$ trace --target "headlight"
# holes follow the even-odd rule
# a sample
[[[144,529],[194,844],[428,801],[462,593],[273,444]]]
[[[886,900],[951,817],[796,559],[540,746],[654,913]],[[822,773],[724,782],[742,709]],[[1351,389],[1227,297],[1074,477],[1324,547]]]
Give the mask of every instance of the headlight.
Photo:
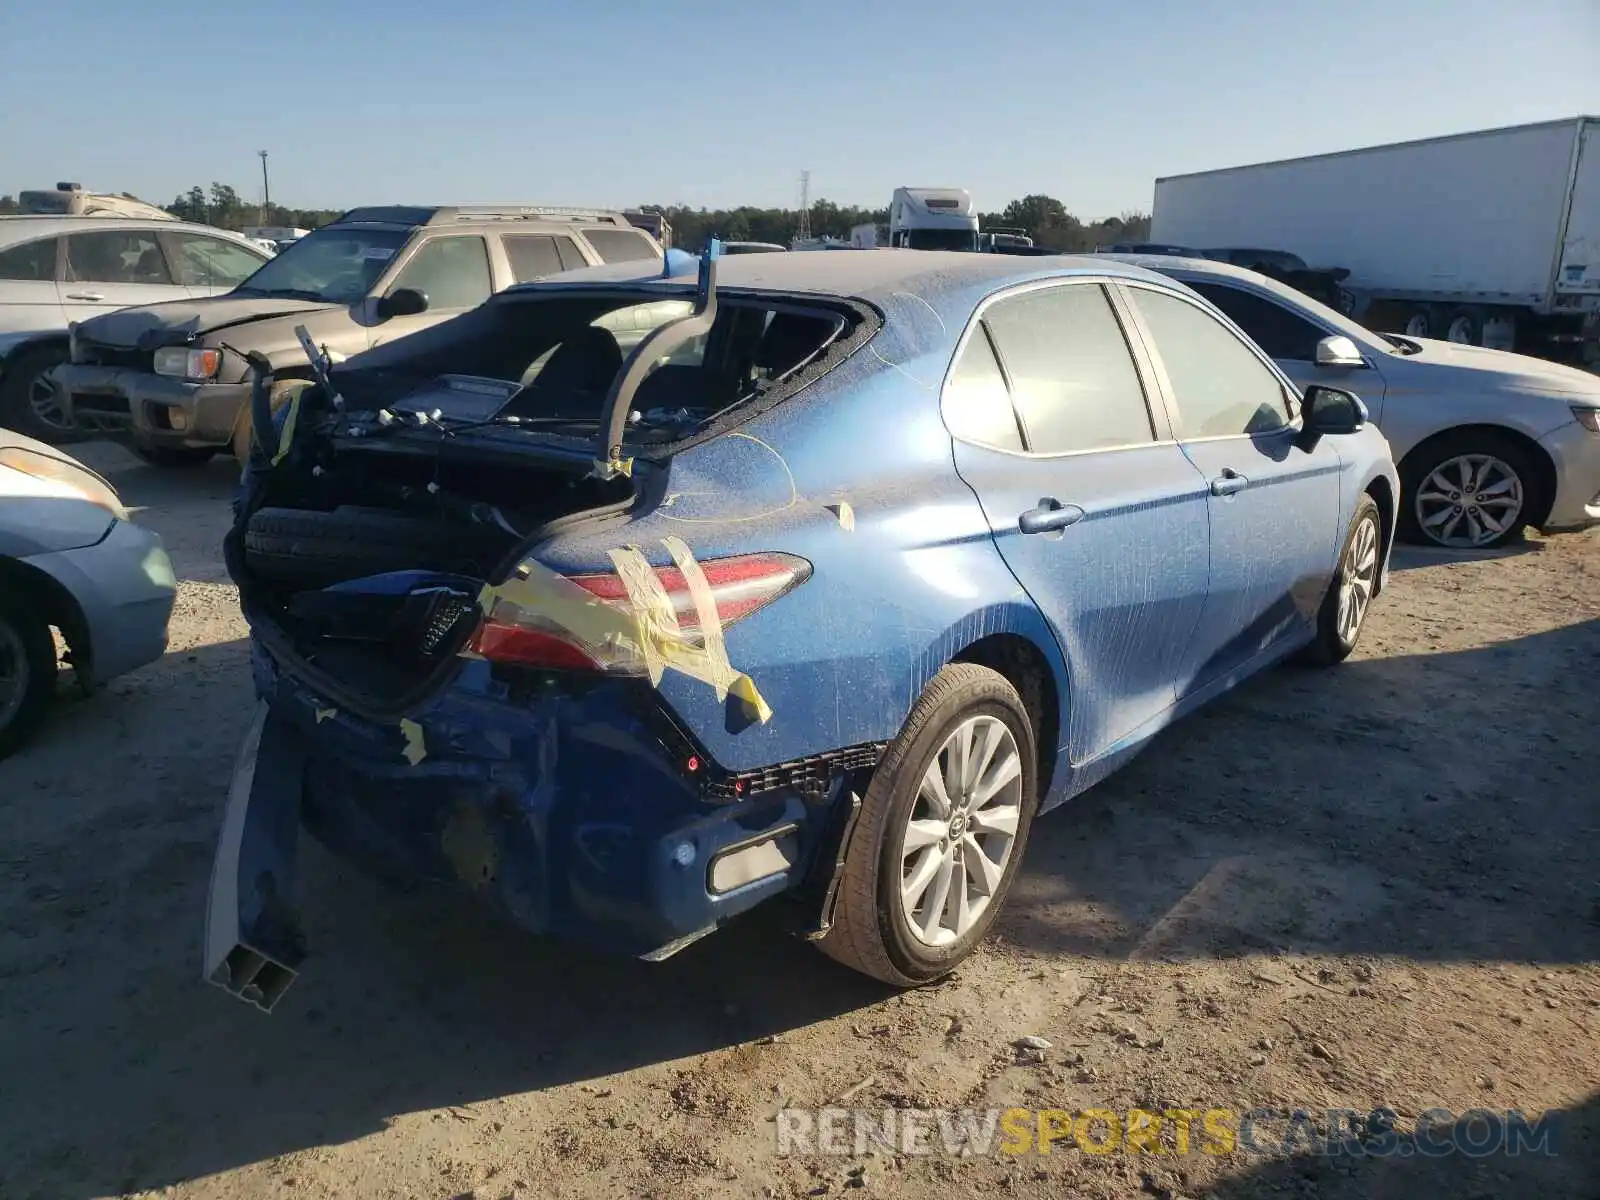
[[[1571,410],[1578,423],[1592,433],[1600,434],[1600,407],[1572,405]]]
[[[101,507],[118,520],[126,520],[128,515],[112,487],[94,473],[74,462],[18,447],[0,447],[0,466],[15,470],[51,485],[44,490],[44,494],[65,498],[75,496]]]
[[[191,349],[180,347],[170,347],[157,350],[154,357],[154,372],[159,375],[194,380],[210,379],[216,375],[221,365],[221,351],[216,349]]]

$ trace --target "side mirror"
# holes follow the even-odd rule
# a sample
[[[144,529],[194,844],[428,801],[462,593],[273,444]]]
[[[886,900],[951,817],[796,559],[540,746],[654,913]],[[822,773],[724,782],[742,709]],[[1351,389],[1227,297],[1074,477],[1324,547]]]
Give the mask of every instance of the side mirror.
[[[1357,345],[1351,338],[1341,335],[1335,335],[1321,339],[1315,346],[1315,364],[1320,367],[1362,367],[1366,365]]]
[[[1346,390],[1313,384],[1305,390],[1303,408],[1305,433],[1314,437],[1352,434],[1362,429],[1369,421],[1369,413],[1363,401],[1355,394]]]
[[[427,310],[429,306],[429,299],[426,293],[410,288],[397,288],[379,299],[376,306],[376,315],[383,320],[401,316],[417,315]]]

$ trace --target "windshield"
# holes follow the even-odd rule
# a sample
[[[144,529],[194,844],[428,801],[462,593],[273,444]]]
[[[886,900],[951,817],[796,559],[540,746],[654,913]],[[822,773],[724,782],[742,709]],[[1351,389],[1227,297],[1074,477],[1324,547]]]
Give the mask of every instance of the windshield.
[[[340,304],[354,303],[367,295],[392,258],[410,237],[410,231],[333,226],[321,228],[288,245],[238,288],[241,293],[282,296]]]
[[[975,251],[977,244],[977,232],[970,229],[912,229],[907,231],[907,246],[916,249],[930,250]]]

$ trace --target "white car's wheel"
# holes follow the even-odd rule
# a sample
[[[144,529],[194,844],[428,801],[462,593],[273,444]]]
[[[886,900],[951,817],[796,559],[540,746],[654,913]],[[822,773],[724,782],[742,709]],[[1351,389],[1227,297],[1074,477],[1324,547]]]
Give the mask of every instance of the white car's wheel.
[[[36,728],[54,691],[56,676],[55,646],[49,628],[24,599],[0,588],[0,760],[20,748]]]
[[[1540,477],[1525,450],[1508,440],[1490,435],[1461,432],[1430,440],[1408,454],[1401,468],[1403,497],[1400,529],[1407,539],[1456,550],[1482,550],[1500,546],[1520,536],[1540,502]]]

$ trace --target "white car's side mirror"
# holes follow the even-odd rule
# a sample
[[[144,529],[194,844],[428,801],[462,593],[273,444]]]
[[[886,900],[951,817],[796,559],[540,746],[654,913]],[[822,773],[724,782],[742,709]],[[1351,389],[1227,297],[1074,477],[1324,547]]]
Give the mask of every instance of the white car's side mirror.
[[[1341,335],[1335,335],[1321,339],[1317,344],[1315,350],[1315,364],[1322,367],[1363,367],[1365,362],[1357,346],[1351,338]]]

